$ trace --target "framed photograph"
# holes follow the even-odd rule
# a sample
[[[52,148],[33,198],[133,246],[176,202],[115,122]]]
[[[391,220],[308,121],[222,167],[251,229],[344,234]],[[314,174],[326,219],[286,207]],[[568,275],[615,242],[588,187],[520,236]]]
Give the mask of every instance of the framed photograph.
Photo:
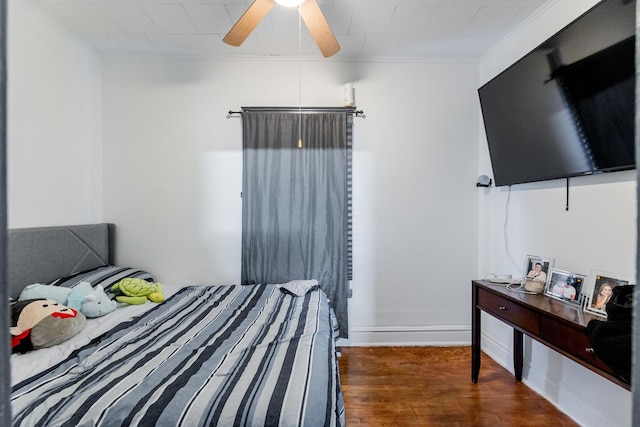
[[[525,262],[524,275],[527,280],[533,280],[542,282],[546,284],[548,281],[548,276],[550,272],[553,268],[554,262],[554,258],[549,258],[531,255],[527,255]]]
[[[586,276],[562,270],[552,269],[549,278],[547,285],[545,289],[545,294],[554,298],[562,300],[580,307],[584,304],[585,295],[583,290],[587,278]]]
[[[592,270],[587,284],[586,297],[584,308],[585,311],[606,317],[606,304],[610,299],[613,289],[618,286],[624,286],[629,284],[629,279],[623,275]]]

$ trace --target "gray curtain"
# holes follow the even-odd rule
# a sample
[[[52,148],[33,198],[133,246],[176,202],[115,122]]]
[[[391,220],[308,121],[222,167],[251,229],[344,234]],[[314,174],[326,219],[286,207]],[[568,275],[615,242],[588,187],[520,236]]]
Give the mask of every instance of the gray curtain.
[[[347,133],[352,123],[352,114],[344,112],[285,112],[245,111],[243,113],[243,172],[242,265],[241,280],[242,284],[279,283],[299,279],[316,279],[329,298],[339,323],[341,337],[348,337],[347,297],[348,293],[347,273],[349,245],[348,232],[348,164],[350,157]]]

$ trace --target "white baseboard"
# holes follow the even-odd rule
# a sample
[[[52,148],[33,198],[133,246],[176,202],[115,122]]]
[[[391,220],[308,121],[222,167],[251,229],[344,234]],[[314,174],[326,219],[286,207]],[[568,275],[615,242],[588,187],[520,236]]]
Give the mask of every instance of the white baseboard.
[[[373,327],[352,327],[349,332],[350,335],[348,340],[338,340],[338,346],[457,346],[466,346],[470,345],[471,330],[470,326],[460,325],[440,325],[436,326],[395,326]]]
[[[584,427],[596,426],[601,427],[607,426],[630,425],[630,413],[626,414],[624,408],[630,405],[625,405],[627,391],[592,372],[578,365],[570,359],[557,355],[562,359],[562,364],[572,364],[573,375],[568,372],[556,372],[557,378],[550,376],[546,369],[540,369],[527,355],[526,349],[523,370],[523,383],[536,392],[544,397],[560,410]],[[483,333],[481,339],[483,352],[492,359],[513,374],[513,351],[491,336]],[[600,398],[596,399],[591,399],[579,389],[585,385],[603,390],[607,390],[617,395],[621,395],[619,413]],[[525,346],[531,345],[531,338],[525,337]],[[545,347],[546,351],[553,352],[554,351]]]
[[[490,335],[482,333],[481,340],[481,348],[483,352],[500,365],[511,373],[514,374],[513,363],[513,353],[512,349],[507,347]]]

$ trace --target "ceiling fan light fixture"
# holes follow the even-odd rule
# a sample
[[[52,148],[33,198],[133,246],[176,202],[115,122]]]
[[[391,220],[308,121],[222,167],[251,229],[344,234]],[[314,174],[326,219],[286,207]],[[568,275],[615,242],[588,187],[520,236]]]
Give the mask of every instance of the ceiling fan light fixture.
[[[276,3],[287,5],[290,7],[297,7],[300,16],[304,22],[322,54],[326,58],[332,56],[340,50],[340,46],[316,0],[254,0],[248,8],[223,39],[224,43],[234,46],[240,46],[260,22],[270,11],[274,7]]]
[[[306,0],[275,0],[275,2],[283,6],[288,7],[296,7],[303,3]]]

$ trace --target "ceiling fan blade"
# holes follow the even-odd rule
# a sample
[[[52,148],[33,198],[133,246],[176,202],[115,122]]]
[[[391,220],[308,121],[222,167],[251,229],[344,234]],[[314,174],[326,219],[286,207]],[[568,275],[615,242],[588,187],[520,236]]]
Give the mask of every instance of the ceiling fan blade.
[[[255,0],[244,13],[223,39],[224,42],[233,46],[240,46],[260,22],[269,12],[275,4],[275,0]]]
[[[329,57],[336,53],[341,49],[319,6],[315,0],[305,0],[299,7],[299,12],[324,57]]]

